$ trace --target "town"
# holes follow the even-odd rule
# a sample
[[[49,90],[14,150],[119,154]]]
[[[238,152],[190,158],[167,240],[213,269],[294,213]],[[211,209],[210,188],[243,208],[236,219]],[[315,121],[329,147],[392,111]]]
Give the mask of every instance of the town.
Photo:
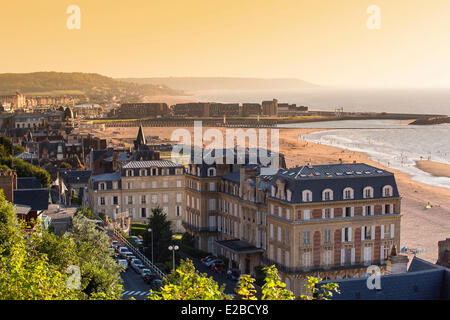
[[[1,187],[7,201],[13,203],[17,216],[33,226],[36,219],[59,235],[66,234],[73,228],[71,218],[79,212],[91,211],[89,219],[110,236],[113,250],[119,255],[117,262],[125,265],[123,297],[147,298],[149,288],[160,288],[167,273],[183,258],[191,258],[198,270],[205,270],[226,286],[226,293],[236,297],[238,283],[242,275],[260,276],[263,266],[275,266],[280,279],[296,297],[306,294],[309,277],[317,277],[324,283],[338,283],[340,291],[334,299],[374,299],[379,292],[366,288],[367,267],[377,266],[385,296],[400,299],[409,297],[443,299],[450,292],[440,289],[448,276],[450,239],[439,242],[439,259],[436,265],[414,256],[411,260],[402,250],[400,235],[402,214],[401,199],[393,173],[364,163],[346,162],[316,165],[312,163],[296,167],[287,167],[284,154],[277,154],[276,163],[267,163],[267,157],[261,158],[261,152],[252,155],[248,147],[240,160],[236,147],[209,150],[203,147],[201,154],[215,154],[212,161],[198,160],[194,151],[178,159],[170,154],[177,142],[146,134],[152,132],[152,127],[140,125],[134,141],[104,139],[104,126],[82,121],[90,117],[98,119],[107,114],[103,107],[74,106],[74,97],[40,99],[38,105],[18,93],[11,96],[2,96],[1,133],[9,144],[11,160],[2,159]],[[258,104],[223,104],[201,103],[177,104],[171,107],[158,103],[124,103],[117,109],[108,110],[107,115],[125,119],[177,117],[222,117],[246,114],[260,117],[277,116],[282,112],[307,112],[307,108],[280,104],[276,99]],[[158,213],[167,220],[172,238],[166,244],[183,239],[179,246],[164,248],[151,238],[157,231],[147,223]],[[427,269],[434,277],[422,288],[406,285],[411,277],[416,277],[419,284],[429,277],[421,272]],[[37,169],[25,173],[24,162]],[[266,171],[270,167],[276,167],[276,171]],[[166,253],[154,252],[156,247]]]

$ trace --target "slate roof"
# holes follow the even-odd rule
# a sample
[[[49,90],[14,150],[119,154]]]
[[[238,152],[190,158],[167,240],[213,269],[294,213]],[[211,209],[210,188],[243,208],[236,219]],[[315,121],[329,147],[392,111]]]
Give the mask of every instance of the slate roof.
[[[257,247],[246,241],[238,239],[234,239],[230,240],[216,240],[216,243],[221,246],[225,247],[235,252],[243,253],[246,252],[258,252],[263,251],[263,249]]]
[[[389,185],[393,188],[393,197],[399,197],[396,181],[393,173],[362,163],[356,163],[354,164],[335,164],[329,165],[307,166],[286,170],[280,169],[276,175],[272,179],[272,185],[277,187],[276,182],[279,180],[286,185],[286,190],[290,190],[292,193],[291,203],[302,203],[302,192],[307,189],[313,192],[312,202],[323,202],[322,197],[322,192],[326,189],[331,189],[333,192],[333,201],[344,201],[343,194],[343,190],[348,187],[354,188],[354,200],[363,200],[363,189],[368,186],[372,187],[374,190],[373,198],[384,198],[382,192],[384,186]]]
[[[184,167],[184,166],[171,161],[165,160],[153,160],[151,161],[131,161],[124,165],[122,169],[126,169],[147,168],[156,167],[160,168],[177,167]]]
[[[450,270],[441,266],[432,264],[418,258],[414,257],[409,269],[406,273],[381,276],[380,284],[382,290],[369,290],[367,286],[367,278],[345,279],[324,281],[320,284],[329,283],[338,283],[341,294],[333,296],[331,299],[336,300],[438,300],[442,299],[447,300],[450,296]]]
[[[18,204],[23,205],[30,206],[32,210],[46,210],[48,209],[50,193],[49,194],[49,189],[45,188],[39,189],[20,189],[14,190],[14,204]]]
[[[60,172],[60,176],[66,183],[67,184],[87,184],[91,175],[92,171],[90,170],[67,170],[61,169]]]
[[[38,189],[42,188],[42,185],[39,180],[35,177],[20,177],[22,178],[17,178],[17,189]]]

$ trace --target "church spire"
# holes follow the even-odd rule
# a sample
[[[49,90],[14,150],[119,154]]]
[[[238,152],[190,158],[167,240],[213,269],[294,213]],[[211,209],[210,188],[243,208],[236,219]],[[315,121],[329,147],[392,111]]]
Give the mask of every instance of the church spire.
[[[143,130],[142,123],[139,128],[137,137],[136,139],[137,145],[146,145],[146,141],[144,133],[143,134]]]

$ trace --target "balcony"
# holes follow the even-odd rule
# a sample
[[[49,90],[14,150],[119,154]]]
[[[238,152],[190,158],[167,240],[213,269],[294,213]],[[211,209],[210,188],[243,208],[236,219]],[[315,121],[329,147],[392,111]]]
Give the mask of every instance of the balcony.
[[[261,261],[267,265],[275,265],[276,268],[283,273],[292,274],[311,273],[318,272],[335,271],[349,269],[366,269],[370,265],[381,265],[385,263],[373,260],[369,265],[363,262],[353,263],[355,264],[348,263],[340,264],[342,263],[325,265],[306,267],[288,267],[268,258],[263,256]]]
[[[183,220],[182,225],[183,227],[188,230],[195,232],[202,233],[212,232],[216,232],[218,231],[217,227],[201,227],[195,226],[184,221]]]

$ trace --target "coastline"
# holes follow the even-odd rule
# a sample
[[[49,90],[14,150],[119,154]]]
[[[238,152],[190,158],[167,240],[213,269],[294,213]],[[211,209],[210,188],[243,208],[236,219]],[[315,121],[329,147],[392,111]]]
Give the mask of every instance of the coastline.
[[[427,160],[418,160],[420,161],[416,161],[416,165],[419,169],[437,177],[449,177],[450,179],[450,165],[433,161]]]
[[[362,162],[394,173],[402,200],[401,246],[425,250],[419,257],[433,263],[437,261],[437,242],[450,236],[450,190],[413,181],[407,173],[385,167],[379,163],[369,159],[366,153],[347,150],[336,147],[323,145],[301,140],[300,137],[309,133],[325,130],[319,129],[290,128],[279,130],[280,147],[279,151],[285,155],[287,167],[303,166],[309,163],[312,165],[332,163],[339,163],[340,159],[344,162]],[[139,127],[116,127],[108,128],[101,134],[110,139],[135,139]],[[178,128],[170,127],[145,127],[145,135],[153,135],[170,139],[171,133]],[[430,210],[425,210],[425,206],[429,203],[433,206]],[[193,128],[184,128],[193,134]],[[224,132],[227,128],[216,128]]]

